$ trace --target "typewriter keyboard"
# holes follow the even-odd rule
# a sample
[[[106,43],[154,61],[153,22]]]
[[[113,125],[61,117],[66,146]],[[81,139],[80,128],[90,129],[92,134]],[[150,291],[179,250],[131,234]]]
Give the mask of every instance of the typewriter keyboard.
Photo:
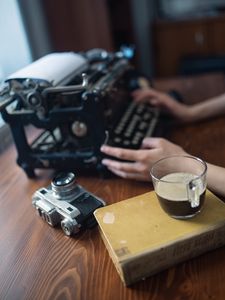
[[[152,108],[148,105],[144,104],[139,104],[132,102],[128,107],[120,120],[116,126],[113,132],[110,143],[111,144],[118,147],[129,148],[139,148],[144,137],[152,136],[154,130],[156,126],[158,120],[159,112],[157,108]]]

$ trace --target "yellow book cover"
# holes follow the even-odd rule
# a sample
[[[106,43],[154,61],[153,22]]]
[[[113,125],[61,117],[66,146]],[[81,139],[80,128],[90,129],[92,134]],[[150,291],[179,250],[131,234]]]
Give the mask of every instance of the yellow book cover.
[[[112,204],[96,210],[94,214],[99,226],[101,235],[111,257],[119,274],[125,285],[129,285],[133,283],[174,265],[180,262],[194,257],[208,251],[219,247],[225,244],[225,205],[222,201],[209,191],[206,194],[205,204],[201,212],[193,218],[186,220],[177,220],[168,216],[161,208],[154,192],[151,192]]]

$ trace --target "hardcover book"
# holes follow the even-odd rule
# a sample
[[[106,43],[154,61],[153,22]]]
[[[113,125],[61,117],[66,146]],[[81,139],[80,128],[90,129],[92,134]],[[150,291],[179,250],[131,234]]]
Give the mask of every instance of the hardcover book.
[[[207,189],[205,201],[205,204],[201,212],[193,218],[186,220],[179,220],[169,217],[161,208],[157,198],[155,192],[151,192],[138,196],[110,205],[97,209],[94,214],[99,226],[100,232],[106,247],[122,280],[125,285],[129,285],[185,260],[195,257],[203,253],[219,247],[225,244],[225,204]]]

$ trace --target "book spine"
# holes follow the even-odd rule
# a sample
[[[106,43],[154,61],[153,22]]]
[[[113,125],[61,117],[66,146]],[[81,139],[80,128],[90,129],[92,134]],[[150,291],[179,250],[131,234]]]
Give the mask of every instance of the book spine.
[[[120,264],[118,263],[117,258],[116,258],[112,249],[109,245],[106,238],[105,238],[104,234],[101,229],[100,227],[99,230],[99,231],[105,246],[108,252],[119,275],[124,284],[126,285],[124,278],[123,270],[122,269]]]
[[[123,280],[125,285],[129,285],[144,278],[166,269],[176,264],[195,257],[206,252],[220,247],[225,244],[225,224],[223,223],[216,227],[210,229],[210,230],[202,232],[194,236],[186,237],[185,238],[168,245],[163,245],[162,247],[146,252],[141,255],[129,258],[121,264],[122,274]]]

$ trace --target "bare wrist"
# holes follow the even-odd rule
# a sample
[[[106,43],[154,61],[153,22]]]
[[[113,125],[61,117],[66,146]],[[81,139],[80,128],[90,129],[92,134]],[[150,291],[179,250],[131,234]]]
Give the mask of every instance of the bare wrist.
[[[183,122],[187,123],[192,122],[196,120],[196,116],[197,116],[195,107],[194,105],[190,106],[185,105],[187,106],[186,107],[184,111],[184,113],[182,117]]]

